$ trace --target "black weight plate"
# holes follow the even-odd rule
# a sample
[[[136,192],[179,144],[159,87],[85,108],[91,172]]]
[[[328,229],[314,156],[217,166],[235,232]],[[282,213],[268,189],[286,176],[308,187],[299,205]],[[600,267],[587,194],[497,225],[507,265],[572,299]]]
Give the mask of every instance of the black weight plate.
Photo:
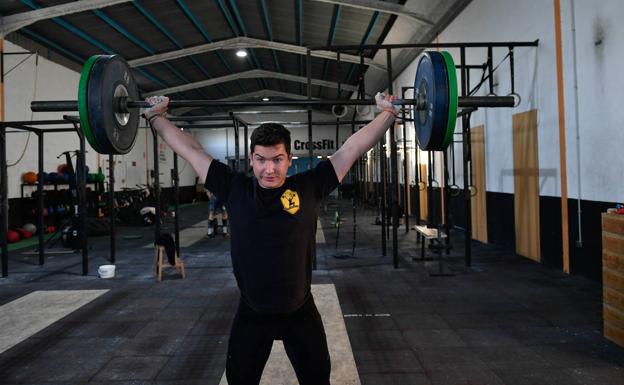
[[[94,64],[90,74],[87,99],[89,107],[88,113],[92,130],[103,153],[108,154],[127,154],[132,148],[136,138],[139,121],[139,109],[133,109],[124,114],[116,112],[118,97],[126,96],[129,100],[138,100],[138,91],[129,67],[125,60],[115,55],[103,55]]]
[[[419,145],[422,150],[433,151],[443,150],[443,145],[448,123],[448,80],[445,62],[442,53],[431,51],[422,54],[418,64],[414,84],[415,89],[423,100],[425,101],[423,110],[414,110],[416,134]]]

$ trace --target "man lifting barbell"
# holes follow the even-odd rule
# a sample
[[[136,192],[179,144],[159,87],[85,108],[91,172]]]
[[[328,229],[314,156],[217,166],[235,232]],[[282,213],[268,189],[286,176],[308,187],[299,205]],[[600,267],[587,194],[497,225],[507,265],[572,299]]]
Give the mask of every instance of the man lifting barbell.
[[[319,202],[338,186],[356,160],[378,142],[397,116],[399,107],[392,104],[395,96],[376,94],[376,106],[383,111],[374,120],[348,138],[329,160],[322,161],[313,169],[288,177],[287,172],[292,160],[290,132],[281,124],[265,123],[252,132],[250,145],[253,176],[238,173],[212,158],[194,138],[184,133],[165,117],[169,100],[165,97],[151,97],[146,100],[152,106],[144,112],[144,116],[168,145],[180,156],[190,163],[207,189],[228,207],[231,230],[231,255],[234,272],[241,296],[230,334],[226,367],[226,377],[230,385],[259,383],[274,340],[282,340],[300,384],[320,385],[329,383],[331,364],[323,325],[311,293],[311,272],[316,224],[316,209]]]

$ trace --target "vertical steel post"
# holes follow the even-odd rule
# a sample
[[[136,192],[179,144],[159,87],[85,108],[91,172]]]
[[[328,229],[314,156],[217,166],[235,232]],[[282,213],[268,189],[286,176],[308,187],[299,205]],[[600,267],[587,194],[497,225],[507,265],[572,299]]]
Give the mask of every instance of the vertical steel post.
[[[514,59],[514,50],[513,46],[509,46],[509,54],[510,74],[510,85],[511,93],[515,95],[515,80]]]
[[[365,97],[365,81],[364,70],[365,66],[364,61],[364,54],[362,51],[360,54],[360,84],[362,95],[362,99],[366,98]]]
[[[308,153],[309,157],[308,168],[309,170],[313,168],[313,147],[312,140],[313,142],[312,133],[312,111],[309,107],[307,111],[308,125]],[[311,62],[311,52],[308,48],[306,59],[307,83],[307,92],[308,100],[312,100],[312,84],[311,79],[312,75]],[[313,257],[313,270],[317,269],[316,241],[312,242],[313,246],[312,259]],[[315,218],[317,224],[318,222],[318,212]],[[317,227],[316,223],[314,227],[316,233]]]
[[[379,159],[380,165],[380,201],[381,217],[382,245],[382,255],[385,256],[387,255],[387,233],[386,228],[387,224],[386,207],[386,164],[385,133],[380,142],[380,155]]]
[[[397,121],[395,119],[390,126],[390,142],[391,152],[390,157],[392,176],[391,183],[390,198],[392,214],[392,234],[393,256],[393,262],[394,268],[398,268],[398,229],[399,225],[398,206],[399,184],[398,175],[399,177],[398,166],[398,155],[395,126]],[[393,79],[391,55],[391,49],[387,48],[386,51],[387,69],[388,81],[388,90],[389,94],[393,94]]]
[[[435,224],[435,209],[433,199],[434,194],[433,191],[433,184],[435,168],[434,167],[432,155],[434,153],[431,151],[427,151],[427,162],[428,160],[427,169],[427,209],[427,226],[431,226]]]
[[[7,238],[8,224],[8,196],[7,173],[6,150],[6,128],[4,124],[4,117],[5,113],[4,104],[4,38],[0,36],[0,122],[1,126],[0,135],[0,160],[0,210],[2,214],[2,218],[0,222],[0,246],[2,249],[2,277],[8,277],[8,242]]]
[[[494,80],[493,75],[494,77],[493,66],[493,50],[492,46],[489,46],[487,51],[488,57],[487,65],[488,67],[488,73],[489,93],[490,95],[494,94]]]
[[[421,218],[420,201],[420,190],[422,178],[420,166],[420,151],[418,146],[418,142],[416,138],[416,133],[414,129],[415,157],[415,186],[416,186],[414,194],[415,195],[414,199],[415,213],[415,223],[419,226]]]
[[[379,158],[380,166],[380,196],[381,220],[382,242],[382,255],[385,256],[387,255],[387,247],[386,242],[387,238],[386,225],[387,227],[386,218],[386,161],[385,138],[385,133],[382,137],[380,144],[380,154]]]
[[[157,133],[154,127],[151,125],[151,129],[153,136],[153,142],[154,182],[153,188],[154,190],[156,205],[155,232],[155,239],[160,235],[161,223],[161,198],[160,189],[159,166],[158,139]]]
[[[413,134],[414,132],[413,138],[415,154],[415,172],[414,176],[415,184],[414,198],[415,220],[416,226],[421,224],[421,192],[421,182],[424,183],[422,180],[422,172],[420,162],[420,150],[416,130],[414,129]],[[410,115],[414,120],[419,118],[417,113],[410,113]],[[416,89],[414,86],[414,95],[416,95]]]
[[[115,183],[114,164],[114,155],[109,154],[108,159],[109,171],[108,204],[109,215],[110,225],[110,260],[111,264],[115,264],[116,260],[116,239],[115,235],[116,229],[115,224],[116,216],[114,204],[114,187]]]
[[[85,152],[86,150],[85,137],[81,127],[77,123],[73,123],[79,136],[80,142],[80,150],[77,156],[77,164],[76,170],[78,198],[78,216],[80,241],[80,245],[82,252],[82,275],[87,276],[89,271],[88,250],[86,227],[86,165]]]
[[[463,149],[463,179],[464,189],[463,193],[465,212],[465,240],[465,263],[466,267],[471,267],[471,240],[472,236],[470,183],[469,178],[471,157],[470,148],[470,117],[465,113],[462,117]],[[461,83],[462,92],[461,90],[462,96],[467,96],[468,85],[467,77],[468,70],[465,66],[465,46],[460,49],[460,62],[462,85]]]
[[[403,203],[404,209],[404,213],[405,233],[409,233],[409,212],[408,208],[409,196],[408,169],[409,164],[408,160],[407,143],[406,137],[407,131],[407,127],[405,110],[405,106],[401,109],[402,119],[402,124],[403,132],[402,130],[403,140],[403,150],[404,192],[404,199]],[[407,87],[402,87],[402,98],[405,99]]]
[[[313,149],[312,120],[312,111],[309,107],[307,111],[308,115],[308,150],[309,160],[308,169],[313,169]],[[311,79],[312,75],[311,62],[311,52],[308,48],[307,53],[306,61],[307,79],[307,92],[308,100],[312,100],[312,84]]]
[[[449,184],[448,161],[448,149],[443,149],[443,182],[444,180],[443,189],[443,195],[445,211],[444,212],[444,225],[445,231],[447,236],[445,241],[447,254],[449,252],[451,243],[450,224],[450,193]]]
[[[38,194],[37,201],[37,219],[38,239],[38,243],[39,265],[44,265],[45,261],[44,240],[44,233],[45,235],[44,226],[43,211],[44,201],[43,192],[44,194],[43,185],[43,180],[42,176],[44,171],[44,131],[37,132],[38,140],[38,171],[37,194]]]
[[[176,256],[180,258],[180,242],[179,219],[179,185],[178,162],[178,155],[174,151],[173,156],[173,161],[174,165],[171,176],[173,180],[174,184],[174,211],[175,215],[174,220],[174,237],[176,249]],[[237,154],[237,160],[238,158],[238,152]]]
[[[6,129],[4,122],[0,122],[0,209],[2,217],[0,221],[0,244],[2,251],[2,258],[1,262],[2,268],[2,277],[8,277],[8,243],[7,239],[8,221],[8,194],[7,173],[6,150]]]
[[[357,178],[360,184],[360,195],[362,195],[361,199],[364,198],[364,202],[368,200],[368,183],[366,177],[366,164],[361,157],[360,160],[359,165],[360,171],[359,175],[364,177]],[[364,64],[364,56],[362,52],[360,54],[359,81],[359,99],[365,99],[365,93]]]
[[[336,64],[337,68],[337,91],[338,99],[340,99],[341,94],[341,90],[340,67],[340,51],[336,52],[337,60]],[[340,118],[336,117],[335,136],[335,151],[337,151],[339,147],[339,138],[340,122]],[[340,187],[338,191],[340,198]],[[346,106],[342,106],[342,108],[347,108]],[[339,210],[338,206],[336,210]]]
[[[239,124],[238,119],[235,118],[232,112],[230,112],[230,116],[231,116],[233,122],[235,147],[235,170],[236,172],[240,172],[240,154],[239,133]]]
[[[247,175],[249,171],[249,152],[248,131],[248,125],[244,123],[244,169],[245,175]]]

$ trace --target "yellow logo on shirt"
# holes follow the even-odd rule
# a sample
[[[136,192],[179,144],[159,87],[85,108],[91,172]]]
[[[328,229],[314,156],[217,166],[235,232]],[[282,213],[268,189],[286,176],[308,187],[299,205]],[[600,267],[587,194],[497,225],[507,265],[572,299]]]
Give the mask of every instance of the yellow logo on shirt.
[[[284,210],[291,214],[295,214],[299,209],[300,203],[298,193],[287,188],[284,192],[280,199]]]

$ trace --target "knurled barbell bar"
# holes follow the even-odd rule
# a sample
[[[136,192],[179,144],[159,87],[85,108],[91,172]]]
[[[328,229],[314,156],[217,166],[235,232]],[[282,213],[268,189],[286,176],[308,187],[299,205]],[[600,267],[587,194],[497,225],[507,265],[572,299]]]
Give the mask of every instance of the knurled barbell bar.
[[[77,101],[31,101],[31,110],[36,112],[51,111],[79,111],[81,127],[88,141],[95,151],[105,154],[125,154],[131,150],[136,138],[140,116],[139,108],[150,108],[149,103],[139,100],[139,93],[130,68],[126,61],[117,55],[94,55],[87,60],[81,72]],[[458,107],[465,108],[492,107],[513,107],[517,100],[512,96],[458,97],[455,67],[451,55],[446,52],[433,52],[425,52],[419,60],[414,84],[415,92],[415,99],[397,99],[393,104],[414,106],[416,135],[422,150],[443,150],[450,144],[454,130]],[[376,105],[375,99],[358,100],[354,99],[329,100],[318,100],[240,101],[200,100],[172,100],[168,103],[171,108],[180,107],[230,107],[267,106],[298,106],[309,107],[331,105]]]

